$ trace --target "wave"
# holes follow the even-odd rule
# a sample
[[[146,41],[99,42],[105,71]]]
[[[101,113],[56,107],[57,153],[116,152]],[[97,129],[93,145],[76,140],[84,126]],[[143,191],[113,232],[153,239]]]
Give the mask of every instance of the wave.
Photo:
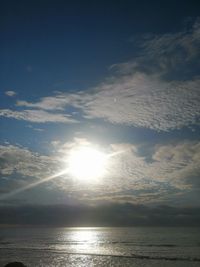
[[[136,247],[134,246],[145,247],[172,247],[170,248],[177,247],[199,247],[200,245],[200,244],[187,245],[175,244],[168,244],[170,243],[162,244],[139,244],[134,242],[124,241],[107,241],[109,242],[101,241],[103,242],[99,241],[98,242],[94,241],[89,241],[91,242],[86,241],[82,240],[84,241],[66,241],[60,242],[61,246],[62,244],[71,245],[81,245],[86,243],[90,245],[96,243],[94,244],[98,243],[100,245],[107,245],[111,244],[114,245],[118,245],[122,244],[126,246],[131,246]],[[59,243],[55,242],[43,242],[43,244],[48,245],[56,245]],[[1,241],[0,243],[1,245]]]
[[[92,244],[97,243],[101,245],[101,244],[105,245],[112,244],[121,244],[129,246],[138,246],[138,244],[136,243],[124,241],[120,241],[99,242],[93,241],[91,242],[87,242],[87,244]],[[179,245],[169,244],[139,244],[140,247],[183,247]],[[64,241],[59,243],[60,245],[64,244],[71,245],[81,245],[86,243],[86,241]],[[58,243],[56,242],[43,242],[44,245],[58,245]],[[13,244],[13,243],[5,241],[1,241],[3,242],[0,242],[0,245]]]
[[[169,244],[139,244],[140,247],[185,247],[181,245]],[[129,246],[138,246],[138,243],[129,242],[125,241],[117,242],[119,241],[112,241],[114,242],[109,242],[107,243],[116,244],[123,244]]]
[[[175,261],[179,261],[196,262],[200,262],[200,258],[196,257],[174,257],[158,256],[154,256],[135,254],[131,254],[127,255],[121,254],[111,254],[95,253],[77,252],[68,252],[59,250],[43,248],[42,251],[47,251],[58,254],[72,255],[85,256],[107,257],[119,258],[123,258],[147,260],[156,260]],[[18,250],[22,249],[25,250],[40,251],[41,253],[41,249],[37,248],[1,248],[2,251],[2,249],[9,250],[14,250],[12,249]]]
[[[152,247],[183,247],[183,246],[171,244],[146,244],[148,245],[143,245],[141,246]]]
[[[131,257],[141,259],[159,260],[177,261],[188,261],[192,262],[190,261],[195,262],[195,261],[198,262],[196,261],[200,262],[200,258],[193,257],[195,258],[189,257],[185,258],[179,257],[166,257],[162,256],[164,257],[160,256],[148,256],[142,255],[132,254]]]

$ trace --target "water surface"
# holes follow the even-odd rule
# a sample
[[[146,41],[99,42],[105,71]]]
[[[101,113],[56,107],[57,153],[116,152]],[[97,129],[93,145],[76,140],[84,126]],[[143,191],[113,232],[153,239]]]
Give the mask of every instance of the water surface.
[[[175,227],[165,228],[154,227],[116,228],[38,228],[30,227],[23,228],[17,227],[4,228],[0,228],[0,267],[9,261],[22,261],[31,267],[40,266],[38,267],[47,266],[51,267],[70,266],[74,267],[91,266],[134,266],[143,267],[148,266],[152,267],[163,266],[169,267],[173,266],[180,267],[200,266],[200,229],[196,228],[179,228]]]

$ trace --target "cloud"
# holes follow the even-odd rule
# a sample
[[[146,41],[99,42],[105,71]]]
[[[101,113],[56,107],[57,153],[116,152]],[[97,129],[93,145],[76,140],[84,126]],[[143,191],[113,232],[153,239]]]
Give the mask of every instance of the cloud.
[[[57,123],[75,123],[78,121],[74,119],[68,114],[65,114],[48,112],[43,110],[30,110],[16,111],[8,109],[0,109],[0,116],[8,118],[13,118],[19,120],[23,120],[31,122],[42,123],[50,122]]]
[[[158,148],[152,158],[158,163],[165,162],[165,169],[166,173],[171,173],[171,178],[174,184],[194,189],[200,188],[199,186],[200,168],[199,164],[200,158],[200,142],[196,142],[192,141],[186,142],[186,141],[181,143],[167,146],[162,146]]]
[[[200,147],[199,142],[184,141],[172,144],[156,145],[150,150],[147,149],[147,155],[140,156],[140,145],[136,145],[127,143],[106,145],[106,147],[101,147],[107,154],[113,155],[108,162],[106,173],[97,183],[91,181],[89,185],[80,181],[72,182],[69,187],[68,181],[61,179],[56,183],[62,190],[66,190],[71,193],[80,200],[81,198],[84,203],[124,202],[139,203],[177,203],[181,204],[184,200],[184,195],[191,193],[199,187],[199,182],[197,178],[200,173],[199,163]],[[72,142],[68,142],[63,144],[56,142],[56,147],[60,158],[67,162],[67,156],[74,147],[80,144],[89,144],[86,139],[77,139]],[[151,158],[151,160],[146,161],[146,157]]]
[[[36,103],[30,103],[23,101],[17,103],[17,105],[54,111],[57,110],[63,110],[69,105],[81,110],[83,118],[90,119],[101,118],[112,123],[120,124],[124,124],[137,127],[144,127],[159,131],[167,131],[180,128],[194,124],[199,123],[200,111],[200,79],[188,81],[176,81],[168,82],[154,76],[150,76],[143,73],[134,73],[136,74],[114,78],[107,82],[96,87],[92,93],[80,92],[73,96],[66,93],[59,94],[53,97],[45,97]],[[59,113],[61,123],[67,121],[64,115]],[[26,110],[26,112],[34,113],[38,112]]]
[[[31,125],[27,125],[26,127],[34,130],[34,131],[43,132],[45,130],[41,128],[36,128]]]
[[[104,82],[89,90],[72,93],[65,93],[57,92],[57,95],[43,97],[36,102],[30,102],[23,100],[18,100],[16,106],[26,109],[21,111],[7,110],[1,110],[1,116],[38,122],[56,122],[67,123],[77,121],[74,118],[77,112],[82,120],[86,120],[99,118],[112,123],[131,126],[147,128],[158,131],[168,131],[178,129],[200,123],[200,79],[199,74],[193,70],[199,70],[198,65],[200,61],[200,24],[198,19],[190,29],[171,34],[171,33],[157,36],[153,35],[141,41],[140,46],[141,51],[134,60],[111,66],[118,70],[113,77],[108,78]],[[71,109],[76,111],[68,111]]]
[[[68,106],[79,106],[79,102],[81,102],[81,98],[83,93],[79,92],[75,94],[68,94],[64,95],[61,93],[59,93],[55,96],[50,96],[41,98],[41,99],[39,102],[33,103],[25,101],[22,101],[18,100],[16,104],[16,106],[21,106],[31,108],[36,108],[44,110],[57,110],[64,111],[67,105]],[[85,97],[84,94],[83,97]]]
[[[200,120],[200,80],[199,76],[200,60],[200,20],[198,18],[191,27],[179,32],[156,35],[151,34],[140,40],[140,50],[137,56],[132,60],[111,66],[112,69],[116,70],[118,74],[95,88],[95,92],[92,96],[90,101],[86,102],[83,110],[88,117],[95,118],[103,118],[113,123],[131,125],[129,126],[143,127],[161,131],[167,131],[175,129],[179,129],[194,124],[199,124]]]
[[[36,182],[58,172],[59,164],[58,160],[56,158],[40,154],[33,152],[26,148],[12,145],[0,145],[0,177],[1,193],[5,194],[20,188],[26,187],[28,185]]]
[[[151,72],[149,67],[151,62],[153,71],[158,70],[163,74],[180,70],[184,72],[184,75],[186,75],[187,71],[191,72],[193,67],[199,66],[199,62],[200,50],[199,48],[200,44],[200,18],[197,18],[193,25],[179,32],[156,35],[150,34],[144,41],[140,43],[142,50],[142,52],[138,60],[139,62],[136,67],[142,67],[150,72]],[[184,68],[187,68],[185,73]],[[147,68],[144,67],[146,63]]]
[[[102,205],[91,207],[92,206],[59,205],[51,205],[13,206],[8,206],[0,207],[0,224],[44,225],[59,226],[125,226],[198,226],[200,222],[200,218],[199,214],[200,210],[199,208],[182,207],[178,208],[167,206],[163,206],[149,207],[141,205],[132,205],[125,203],[127,204],[122,204]]]
[[[154,34],[150,33],[144,34],[144,36],[137,40],[138,44],[139,51],[135,58],[129,61],[116,64],[114,64],[109,68],[116,71],[120,74],[130,74],[136,72],[140,72],[151,75],[156,74],[165,78],[170,76],[171,79],[176,80],[184,79],[185,80],[187,76],[194,76],[199,75],[198,68],[199,70],[200,44],[200,18],[198,18],[193,22],[194,23],[181,31],[177,32],[161,34]],[[134,40],[135,43],[135,37]]]
[[[9,90],[7,91],[5,91],[5,95],[10,96],[8,97],[12,97],[16,95],[17,93],[15,91]]]
[[[106,175],[97,181],[90,181],[89,184],[76,180],[67,173],[51,181],[52,190],[59,192],[64,192],[65,195],[72,196],[74,200],[89,204],[94,203],[116,202],[121,203],[127,202],[132,203],[146,204],[165,203],[175,203],[179,204],[184,203],[184,196],[190,194],[199,189],[199,183],[200,169],[199,165],[200,153],[200,142],[183,141],[178,143],[161,145],[155,145],[151,152],[147,151],[152,154],[146,156],[153,159],[150,161],[146,161],[146,157],[139,154],[140,145],[136,145],[127,143],[106,145],[101,147],[104,152],[114,156],[109,158],[106,170]],[[76,139],[70,142],[64,143],[56,141],[52,142],[53,149],[51,155],[44,155],[36,153],[22,147],[10,145],[4,145],[0,146],[1,188],[2,192],[6,190],[9,191],[19,187],[39,180],[61,171],[67,168],[67,159],[68,155],[73,148],[78,145],[93,145],[86,139]],[[191,203],[199,203],[199,198],[186,202]]]
[[[40,178],[45,176],[43,175],[48,175],[52,173],[53,165],[55,169],[55,162],[51,157],[38,154],[31,151],[26,148],[12,145],[1,145],[0,148],[0,162],[1,168],[0,173],[3,175],[19,174],[25,177],[29,176],[31,177]]]
[[[200,111],[200,80],[181,82],[166,82],[154,77],[139,73],[137,73],[132,76],[119,78],[109,83],[101,85],[98,89],[98,92],[92,95],[90,101],[85,103],[84,104],[83,110],[87,117],[94,118],[103,118],[113,123],[131,125],[129,126],[143,127],[161,131],[166,131],[174,129],[178,129],[191,124],[199,123]]]

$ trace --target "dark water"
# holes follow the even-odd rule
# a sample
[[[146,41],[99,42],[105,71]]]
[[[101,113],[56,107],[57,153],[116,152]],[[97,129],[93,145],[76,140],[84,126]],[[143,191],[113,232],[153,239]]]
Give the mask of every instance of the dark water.
[[[56,267],[65,266],[79,267],[94,266],[123,266],[121,267],[134,266],[142,267],[161,266],[167,267],[174,266],[188,267],[193,266],[200,266],[200,229],[194,228],[160,228],[136,227],[134,228],[0,228],[0,266],[4,266],[4,264],[10,261],[22,261],[30,267],[43,266]]]

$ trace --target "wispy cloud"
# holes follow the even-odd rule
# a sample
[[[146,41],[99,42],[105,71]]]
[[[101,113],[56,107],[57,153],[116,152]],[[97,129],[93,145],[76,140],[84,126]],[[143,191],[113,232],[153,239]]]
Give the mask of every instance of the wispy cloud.
[[[12,90],[7,90],[9,91],[5,91],[5,95],[8,95],[6,96],[12,97],[16,95],[17,93],[16,92]]]
[[[152,70],[156,69],[163,73],[171,72],[180,69],[183,71],[183,68],[186,68],[186,72],[184,72],[184,76],[188,71],[191,72],[191,68],[199,65],[199,61],[200,51],[199,47],[200,45],[200,18],[197,18],[192,27],[183,30],[179,32],[156,35],[151,34],[149,37],[145,38],[145,41],[140,43],[143,50],[143,55],[142,53],[139,59],[139,63],[145,68],[144,65],[145,63],[148,69],[150,62],[152,65]],[[187,69],[190,68],[190,70]]]
[[[12,118],[19,120],[23,120],[31,122],[42,123],[50,122],[57,123],[75,123],[78,121],[74,119],[68,114],[47,112],[43,110],[34,110],[30,109],[19,111],[7,109],[1,109],[0,111],[0,115],[1,117]]]

